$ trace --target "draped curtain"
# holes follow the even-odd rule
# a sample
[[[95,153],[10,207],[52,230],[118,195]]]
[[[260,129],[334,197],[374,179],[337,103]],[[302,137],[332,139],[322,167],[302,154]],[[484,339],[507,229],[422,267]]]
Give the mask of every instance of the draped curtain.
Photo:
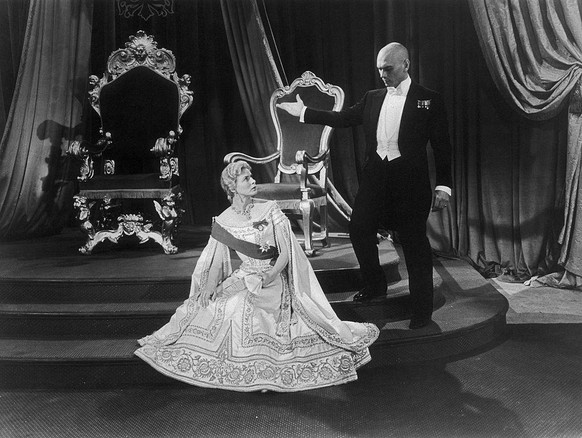
[[[564,223],[558,241],[561,245],[559,262],[565,269],[565,276],[555,275],[545,279],[564,285],[582,286],[582,194],[580,188],[582,157],[582,5],[576,0],[554,0],[541,2],[537,0],[491,2],[477,0],[469,3],[477,32],[491,74],[497,86],[512,106],[529,118],[536,120],[553,118],[564,106],[570,104],[568,117],[567,160],[564,194]]]
[[[231,57],[246,116],[252,136],[257,157],[264,157],[273,153],[276,149],[276,135],[271,119],[269,103],[272,92],[277,88],[282,87],[283,83],[265,33],[265,29],[255,0],[250,0],[243,2],[237,1],[221,0],[221,4],[225,28],[228,39]],[[254,170],[255,174],[261,174],[264,180],[272,181],[276,171],[273,165],[257,166]]]
[[[0,28],[5,30],[2,38],[0,38],[0,58],[2,61],[0,64],[0,132],[4,131],[11,104],[18,71],[28,16],[29,6],[29,2],[25,0],[15,3],[10,1],[0,0]]]
[[[90,47],[92,2],[87,0],[73,2],[65,0],[31,0],[27,14],[28,18],[22,44],[22,55],[18,54],[19,40],[19,19],[13,16],[11,21],[15,26],[10,34],[14,47],[12,54],[12,68],[14,72],[15,59],[20,59],[10,110],[7,115],[0,147],[0,238],[18,238],[59,232],[70,215],[73,186],[68,175],[69,167],[63,156],[69,142],[79,135],[82,109],[86,87]],[[3,96],[7,96],[3,74],[2,83]],[[63,25],[62,17],[67,17],[67,25]]]

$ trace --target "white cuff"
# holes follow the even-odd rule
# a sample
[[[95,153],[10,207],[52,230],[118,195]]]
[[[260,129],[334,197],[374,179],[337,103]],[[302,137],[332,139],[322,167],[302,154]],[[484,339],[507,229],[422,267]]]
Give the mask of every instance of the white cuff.
[[[299,120],[301,123],[305,123],[304,120],[304,115],[307,107],[305,106],[304,106],[301,111],[300,118],[299,116]]]
[[[438,190],[443,191],[449,195],[450,196],[452,196],[452,192],[451,188],[448,187],[443,185],[439,185],[435,187],[435,191]]]

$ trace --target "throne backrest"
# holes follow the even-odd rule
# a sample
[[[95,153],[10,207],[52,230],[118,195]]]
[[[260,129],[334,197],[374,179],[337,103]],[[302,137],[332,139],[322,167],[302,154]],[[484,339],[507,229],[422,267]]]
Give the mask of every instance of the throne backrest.
[[[159,159],[154,156],[150,150],[154,146],[157,139],[168,137],[170,132],[179,132],[180,100],[179,90],[177,84],[145,66],[138,66],[126,72],[102,87],[100,97],[101,118],[103,131],[111,134],[112,143],[103,157],[114,159],[116,163],[116,173],[153,173],[159,170]]]
[[[277,103],[288,102],[295,102],[299,94],[306,106],[317,109],[326,110],[339,110],[343,107],[344,99],[344,92],[340,87],[325,83],[311,72],[307,70],[301,77],[294,80],[291,85],[275,90],[271,97],[270,105],[271,113],[277,136],[277,148],[280,153],[279,170],[284,173],[289,174],[297,173],[298,166],[295,161],[295,157],[298,150],[305,150],[310,156],[315,156],[327,150],[331,134],[333,130],[330,126],[314,125],[301,123],[298,118],[290,115],[285,111],[277,107]],[[310,173],[318,172],[326,165],[323,161],[310,166]]]
[[[176,62],[174,55],[170,50],[159,48],[153,38],[142,31],[138,31],[135,36],[131,36],[123,49],[118,49],[112,52],[108,59],[107,70],[101,78],[90,76],[93,88],[89,93],[92,106],[101,117],[101,134],[110,138],[111,142],[103,154],[103,159],[115,159],[115,174],[155,173],[159,171],[159,159],[151,151],[158,139],[171,137],[172,141],[178,138],[181,132],[180,121],[182,115],[193,102],[192,92],[188,88],[190,81],[189,74],[179,78],[175,72]]]

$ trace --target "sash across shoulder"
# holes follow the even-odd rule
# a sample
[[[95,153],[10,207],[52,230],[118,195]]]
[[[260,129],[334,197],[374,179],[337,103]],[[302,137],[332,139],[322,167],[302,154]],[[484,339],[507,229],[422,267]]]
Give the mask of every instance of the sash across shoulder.
[[[269,246],[268,248],[264,248],[259,245],[236,238],[219,224],[215,221],[213,221],[211,236],[218,241],[226,245],[230,248],[247,256],[255,259],[264,260],[276,258],[278,255],[276,246]]]

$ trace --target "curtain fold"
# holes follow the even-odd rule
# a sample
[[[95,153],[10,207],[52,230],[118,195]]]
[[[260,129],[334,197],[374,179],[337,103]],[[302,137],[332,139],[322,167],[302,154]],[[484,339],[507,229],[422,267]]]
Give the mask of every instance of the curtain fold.
[[[11,107],[0,146],[0,238],[7,239],[52,234],[59,231],[68,221],[72,207],[70,202],[74,188],[68,175],[69,161],[65,155],[67,145],[80,133],[80,123],[88,69],[91,35],[92,0],[69,1],[65,0],[31,0],[21,59]],[[67,25],[63,26],[62,17],[67,17]]]
[[[582,5],[576,0],[552,0],[541,2],[537,0],[509,0],[494,2],[483,0],[469,1],[470,10],[490,72],[497,86],[512,106],[531,119],[542,120],[554,117],[570,101],[571,95],[575,100],[582,73]],[[579,108],[581,103],[572,102],[568,119],[568,147],[566,169],[564,223],[559,239],[561,250],[559,262],[568,271],[576,276],[582,276],[582,194],[579,189],[581,159],[580,155],[582,124]]]
[[[241,1],[233,0],[221,0],[224,23],[229,45],[231,57],[245,113],[254,143],[254,148],[258,157],[262,157],[272,154],[276,149],[276,133],[271,119],[269,103],[272,92],[283,85],[281,78],[276,66],[263,25],[256,0]],[[275,166],[256,166],[255,173],[261,173],[267,180],[272,181],[276,171]]]
[[[0,38],[0,75],[0,132],[3,132],[9,112],[18,71],[27,22],[29,7],[29,1],[2,0],[0,3],[0,28],[4,29],[2,38]]]

